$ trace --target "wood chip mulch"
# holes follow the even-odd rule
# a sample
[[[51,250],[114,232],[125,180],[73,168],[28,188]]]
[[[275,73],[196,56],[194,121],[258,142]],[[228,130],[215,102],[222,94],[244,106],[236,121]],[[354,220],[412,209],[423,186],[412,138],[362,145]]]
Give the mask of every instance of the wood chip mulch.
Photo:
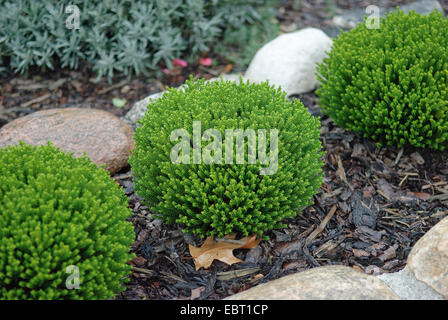
[[[134,212],[132,219],[137,234],[132,249],[138,256],[131,262],[135,267],[127,291],[119,295],[117,299],[220,299],[258,284],[293,273],[320,266],[336,264],[350,266],[371,275],[398,271],[405,266],[407,256],[417,240],[439,221],[448,214],[448,152],[439,152],[411,149],[378,148],[372,143],[338,127],[324,115],[322,119],[322,130],[321,139],[325,150],[324,183],[314,199],[315,204],[307,208],[295,218],[287,220],[288,228],[268,232],[269,240],[265,240],[255,249],[234,251],[236,256],[245,262],[230,266],[216,260],[210,269],[196,271],[187,244],[199,245],[203,242],[199,238],[183,234],[179,226],[167,225],[159,220],[154,220],[150,211],[133,191],[134,186],[129,172],[121,173],[114,177],[123,187],[130,199],[130,205]],[[300,97],[312,114],[318,113],[316,95],[309,93]]]

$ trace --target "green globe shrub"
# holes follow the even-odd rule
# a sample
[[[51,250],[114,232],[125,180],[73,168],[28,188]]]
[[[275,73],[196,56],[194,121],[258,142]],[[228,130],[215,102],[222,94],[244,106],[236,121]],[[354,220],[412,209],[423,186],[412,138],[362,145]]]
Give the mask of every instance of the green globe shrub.
[[[182,89],[170,89],[159,99],[151,103],[135,134],[136,147],[131,157],[130,162],[136,181],[136,192],[145,199],[155,214],[169,223],[179,223],[184,227],[184,231],[202,236],[223,236],[236,232],[243,235],[260,234],[271,229],[283,227],[282,219],[294,216],[307,205],[322,183],[322,155],[319,137],[319,120],[311,116],[300,101],[289,102],[281,89],[275,89],[267,83],[257,84],[218,81],[206,82],[202,79],[196,82],[190,79]],[[238,142],[237,137],[227,140],[226,130],[238,130],[244,133],[253,130],[257,139],[255,151],[263,148],[269,156],[269,165],[259,154],[254,162],[249,153],[249,135]],[[190,150],[177,152],[183,163],[173,163],[171,156],[174,149],[181,139],[173,139],[177,129],[183,129],[191,140],[185,140]],[[211,145],[222,145],[221,151],[210,151],[210,157],[217,155],[221,162],[207,162],[206,152]],[[215,135],[206,140],[208,129],[216,129],[221,135],[222,141]],[[202,151],[202,161],[195,161],[195,143]],[[194,122],[201,125],[199,139],[195,139]],[[264,149],[261,138],[256,135],[265,130],[266,144]],[[243,147],[244,159],[238,160],[237,148]],[[273,166],[275,150],[278,150],[278,167]],[[273,147],[276,129],[278,148]],[[230,148],[229,141],[235,142]]]
[[[407,16],[402,10],[389,14],[381,20],[379,29],[369,29],[365,23],[358,25],[355,29],[341,34],[334,42],[331,52],[318,67],[318,76],[321,83],[317,93],[321,107],[337,124],[375,141],[380,145],[391,145],[399,147],[407,145],[443,150],[447,149],[448,130],[448,21],[440,12],[433,12],[427,16],[418,14],[412,11]]]
[[[131,210],[127,208],[127,198],[112,180],[106,170],[99,168],[86,157],[74,158],[71,154],[61,152],[50,144],[38,147],[22,144],[0,149],[0,299],[104,299],[112,297],[123,289],[122,283],[130,272],[131,266],[126,263],[131,259],[130,246],[135,237],[131,223],[124,220],[131,215]],[[79,270],[79,289],[75,287]]]

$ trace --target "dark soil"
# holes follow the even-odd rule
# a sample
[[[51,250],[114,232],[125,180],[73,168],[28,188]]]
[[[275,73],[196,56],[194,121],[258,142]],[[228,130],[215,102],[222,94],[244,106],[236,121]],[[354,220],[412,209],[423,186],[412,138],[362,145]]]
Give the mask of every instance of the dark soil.
[[[410,250],[417,240],[434,225],[448,214],[448,152],[438,152],[408,148],[400,150],[389,147],[379,149],[370,141],[344,131],[323,115],[321,139],[325,150],[324,183],[311,205],[293,219],[286,220],[288,228],[268,232],[269,240],[263,240],[256,249],[234,251],[236,256],[245,262],[230,266],[216,260],[210,269],[196,271],[187,244],[201,245],[199,238],[183,234],[178,225],[167,225],[159,220],[154,220],[150,211],[135,192],[129,168],[112,177],[122,185],[134,214],[131,219],[137,236],[131,250],[138,256],[132,262],[134,269],[126,291],[118,295],[116,299],[220,299],[264,282],[314,267],[335,264],[350,266],[371,275],[397,271],[403,268]],[[220,63],[211,69],[196,65],[182,70],[178,69],[158,79],[116,77],[111,84],[104,80],[93,82],[92,75],[84,71],[77,72],[64,70],[46,74],[32,72],[27,76],[0,78],[0,127],[11,120],[39,110],[53,108],[79,107],[105,109],[119,116],[124,115],[135,102],[151,94],[182,83],[190,73],[196,76],[210,78],[233,69],[223,56],[211,55]],[[303,1],[299,12],[291,10],[292,1],[287,1],[278,11],[277,17],[284,29],[289,29],[292,22],[299,28],[310,26],[324,28],[330,25],[331,17],[325,6],[326,0]],[[371,4],[388,7],[406,3],[411,1],[373,1],[337,0],[337,6],[344,9]],[[314,115],[321,116],[315,93],[311,92],[298,97]],[[128,101],[124,108],[117,108],[111,103],[114,96]],[[238,277],[240,270],[250,268],[253,272],[249,275]],[[448,1],[440,1],[447,11]],[[236,272],[230,276],[224,273],[232,270]]]

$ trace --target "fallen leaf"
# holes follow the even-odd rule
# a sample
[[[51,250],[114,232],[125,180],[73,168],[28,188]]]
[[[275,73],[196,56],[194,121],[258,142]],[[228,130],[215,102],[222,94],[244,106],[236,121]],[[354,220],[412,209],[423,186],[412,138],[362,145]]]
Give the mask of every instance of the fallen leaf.
[[[248,249],[256,247],[261,240],[256,237],[257,236],[246,237],[239,240],[233,240],[236,235],[229,235],[222,240],[215,241],[213,237],[207,237],[205,241],[201,247],[196,247],[189,245],[190,254],[193,258],[195,264],[196,270],[203,268],[209,268],[214,260],[218,260],[230,265],[241,262],[243,261],[233,256],[233,250],[238,249]]]
[[[258,246],[261,240],[261,238],[257,238],[256,234],[255,236],[254,234],[253,236],[244,238],[239,241],[241,241],[247,242],[239,249],[250,249],[254,248]]]
[[[225,71],[226,73],[230,73],[230,72],[233,68],[233,64],[227,64],[225,67]]]
[[[115,98],[111,100],[113,101],[112,102],[115,107],[122,108],[127,103],[126,99]]]
[[[203,58],[201,58],[199,62],[201,65],[206,66],[211,66],[213,61],[212,60],[211,58],[207,57]]]
[[[179,59],[173,59],[172,61],[173,65],[175,65],[179,66],[183,68],[188,66],[188,64],[185,60]]]

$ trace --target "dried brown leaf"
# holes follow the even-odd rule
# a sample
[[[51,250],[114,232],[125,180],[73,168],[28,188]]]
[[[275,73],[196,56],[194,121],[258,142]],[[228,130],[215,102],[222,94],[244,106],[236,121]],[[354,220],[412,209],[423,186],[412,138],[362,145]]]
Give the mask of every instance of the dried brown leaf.
[[[241,262],[243,261],[233,256],[233,250],[238,249],[248,249],[256,247],[261,240],[254,236],[246,237],[239,240],[233,240],[236,235],[230,235],[225,237],[225,239],[215,241],[213,237],[208,237],[200,248],[189,245],[190,253],[193,258],[195,264],[196,270],[203,268],[209,268],[214,260],[218,260],[230,265]]]

